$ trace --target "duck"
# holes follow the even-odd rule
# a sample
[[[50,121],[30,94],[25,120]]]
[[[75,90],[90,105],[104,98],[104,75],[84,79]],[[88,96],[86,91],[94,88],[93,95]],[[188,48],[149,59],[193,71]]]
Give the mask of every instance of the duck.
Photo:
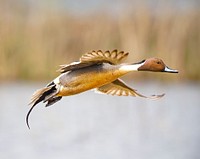
[[[104,52],[100,50],[96,51],[87,52],[81,56],[78,62],[73,62],[69,64],[60,65],[58,71],[61,74],[44,87],[36,91],[32,96],[31,100],[29,104],[31,107],[26,116],[26,124],[30,130],[29,121],[29,116],[31,112],[36,105],[41,102],[46,103],[46,107],[52,105],[60,100],[65,96],[69,96],[77,94],[93,89],[97,92],[105,94],[121,96],[135,96],[151,99],[158,99],[164,96],[164,94],[158,95],[153,95],[148,97],[139,93],[134,89],[130,87],[124,82],[119,78],[122,76],[130,72],[137,71],[150,71],[157,72],[178,73],[178,71],[170,68],[160,59],[155,57],[146,59],[136,63],[121,63],[127,57],[129,53],[115,49],[116,50],[110,51],[106,51]]]

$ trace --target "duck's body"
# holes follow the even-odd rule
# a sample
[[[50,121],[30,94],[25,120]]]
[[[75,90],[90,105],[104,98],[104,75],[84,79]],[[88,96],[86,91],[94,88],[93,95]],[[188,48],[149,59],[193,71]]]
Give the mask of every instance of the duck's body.
[[[64,73],[53,81],[57,84],[58,80],[61,86],[60,89],[60,93],[59,91],[58,96],[67,96],[77,94],[91,89],[98,88],[106,84],[110,83],[114,81],[125,74],[129,72],[125,70],[119,69],[123,67],[122,65],[112,65],[108,63],[104,63],[102,64],[97,64],[90,66],[67,72]]]
[[[62,65],[60,69],[61,75],[55,79],[45,87],[35,92],[30,103],[32,106],[27,115],[26,120],[29,128],[28,122],[28,118],[30,113],[35,105],[42,101],[47,102],[46,107],[53,104],[62,98],[62,96],[67,96],[77,94],[95,88],[99,92],[107,94],[123,96],[138,96],[148,98],[152,98],[154,99],[162,97],[165,94],[159,95],[155,95],[148,97],[142,95],[138,93],[133,89],[129,87],[118,78],[132,71],[143,71],[166,72],[176,73],[179,71],[170,69],[163,63],[163,61],[157,58],[152,58],[142,61],[138,63],[130,64],[119,64],[121,60],[128,56],[128,53],[123,52],[119,52],[116,50],[103,52],[99,50],[100,51],[96,51],[90,52],[85,54],[81,57],[79,62],[75,62],[68,65]]]

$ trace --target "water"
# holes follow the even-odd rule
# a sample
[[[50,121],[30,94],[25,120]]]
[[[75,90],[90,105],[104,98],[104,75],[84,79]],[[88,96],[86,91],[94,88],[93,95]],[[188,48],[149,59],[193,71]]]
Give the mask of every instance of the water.
[[[195,159],[200,158],[199,150],[200,144],[200,126],[199,122],[200,110],[200,84],[169,84],[165,85],[161,83],[138,83],[133,86],[146,95],[157,92],[160,93],[166,92],[166,96],[160,100],[153,101],[140,98],[128,97],[116,97],[97,94],[91,91],[78,95],[64,98],[53,106],[45,108],[43,104],[39,104],[33,111],[30,117],[30,122],[31,130],[29,130],[25,124],[25,116],[29,108],[27,104],[33,91],[43,86],[40,84],[8,83],[0,85],[0,96],[1,101],[0,112],[0,155],[2,159],[10,159],[15,158],[26,159],[41,159],[45,158],[52,159],[111,159],[128,159],[132,158],[141,159],[147,159],[151,158],[156,159]]]

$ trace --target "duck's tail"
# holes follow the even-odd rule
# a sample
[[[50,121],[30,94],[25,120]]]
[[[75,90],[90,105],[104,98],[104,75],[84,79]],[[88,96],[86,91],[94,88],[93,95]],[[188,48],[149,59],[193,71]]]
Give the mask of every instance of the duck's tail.
[[[26,123],[29,129],[30,129],[29,122],[28,123],[29,116],[34,107],[39,103],[43,101],[44,103],[47,102],[46,106],[49,106],[60,100],[63,97],[59,96],[55,96],[58,94],[59,90],[56,86],[57,85],[53,82],[50,83],[50,84],[43,88],[38,90],[33,94],[30,102],[29,105],[31,105],[31,107],[27,114],[26,119]]]

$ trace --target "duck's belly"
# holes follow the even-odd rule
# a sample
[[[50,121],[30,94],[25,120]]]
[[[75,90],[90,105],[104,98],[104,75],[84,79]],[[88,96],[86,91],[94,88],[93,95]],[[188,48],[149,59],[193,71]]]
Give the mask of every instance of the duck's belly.
[[[106,64],[108,65],[98,65],[92,66],[85,68],[69,72],[62,75],[61,75],[59,79],[61,87],[60,86],[60,91],[58,95],[65,96],[76,94],[95,88],[96,88],[109,83],[115,80],[122,75],[120,71],[116,68],[118,67],[112,65]]]

